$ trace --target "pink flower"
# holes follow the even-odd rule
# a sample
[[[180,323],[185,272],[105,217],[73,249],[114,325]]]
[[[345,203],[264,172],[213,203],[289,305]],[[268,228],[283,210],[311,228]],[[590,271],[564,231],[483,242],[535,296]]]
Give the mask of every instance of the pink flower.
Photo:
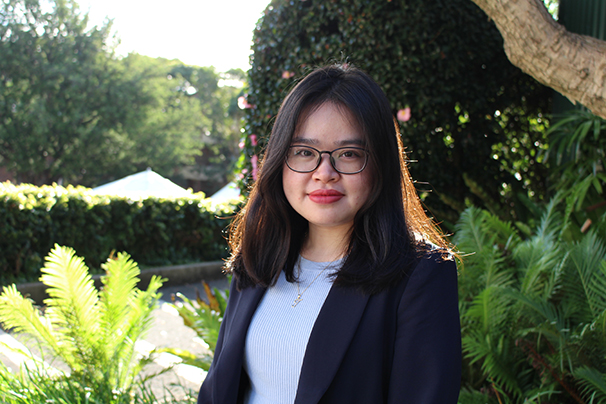
[[[248,102],[245,96],[242,96],[238,97],[238,107],[241,109],[246,109],[253,108],[254,106],[248,103]]]
[[[255,134],[251,134],[250,137],[251,142],[252,146],[257,146],[257,136]]]
[[[245,143],[246,142],[243,141],[239,142],[238,146],[240,149],[244,149],[245,145]]]
[[[296,74],[293,72],[287,71],[283,71],[282,74],[282,78],[284,79],[288,79],[294,76]]]
[[[411,111],[410,107],[405,107],[407,108],[401,109],[397,112],[397,120],[403,122],[407,122],[411,117]]]
[[[258,168],[258,164],[257,166],[258,161],[258,157],[257,155],[253,155],[251,158],[252,170],[252,174],[253,180],[257,181]]]

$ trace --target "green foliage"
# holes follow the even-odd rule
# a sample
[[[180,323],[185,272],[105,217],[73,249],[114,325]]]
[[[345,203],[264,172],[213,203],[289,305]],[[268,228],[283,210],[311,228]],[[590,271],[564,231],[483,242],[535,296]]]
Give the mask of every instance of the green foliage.
[[[524,403],[530,402],[569,403],[601,402],[606,371],[606,242],[597,227],[585,235],[567,230],[570,226],[563,211],[563,203],[553,200],[545,209],[539,223],[534,226],[530,237],[523,237],[513,224],[502,221],[492,214],[476,208],[468,208],[461,216],[454,241],[465,255],[459,280],[464,354],[464,386],[472,392],[482,389],[500,397],[499,402]]]
[[[49,373],[41,368],[27,368],[18,374],[11,373],[9,369],[0,364],[0,398],[4,404],[46,404],[50,403],[65,404],[183,404],[196,402],[195,393],[183,388],[183,393],[177,397],[173,391],[165,388],[164,395],[160,397],[146,385],[140,385],[132,386],[124,390],[118,390],[106,391],[107,386],[87,386],[68,376]]]
[[[87,16],[79,10],[75,0],[5,0],[0,7],[0,165],[15,175],[17,181],[40,185],[60,182],[93,186],[151,167],[161,174],[172,177],[180,174],[177,168],[193,164],[207,144],[211,144],[216,170],[229,169],[235,163],[239,133],[239,116],[228,116],[229,103],[237,98],[236,88],[218,86],[220,78],[214,69],[185,66],[177,60],[155,59],[135,54],[119,59],[112,51],[114,39],[110,37],[110,24],[87,28]],[[227,175],[223,172],[214,179],[216,189],[228,181]]]
[[[195,194],[187,198],[165,199],[150,198],[139,200],[95,195],[85,188],[50,186],[37,187],[28,185],[15,186],[9,183],[0,183],[0,285],[12,282],[35,281],[38,277],[42,259],[56,242],[77,249],[91,268],[98,268],[98,264],[114,250],[130,251],[135,260],[145,266],[153,266],[215,260],[225,257],[227,253],[226,242],[222,233],[234,206],[213,207],[203,194]]]
[[[220,328],[227,305],[227,300],[229,296],[229,291],[222,292],[215,288],[212,291],[207,283],[203,281],[203,285],[208,303],[204,301],[196,291],[197,297],[195,302],[178,292],[177,297],[182,300],[178,303],[173,296],[173,307],[177,310],[185,325],[195,331],[198,336],[208,344],[209,354],[199,357],[195,357],[191,353],[182,351],[170,350],[170,352],[182,358],[185,363],[199,367],[205,370],[208,370],[213,359]]]
[[[61,361],[69,367],[69,372],[51,376],[38,361],[39,376],[50,376],[46,386],[56,386],[67,393],[85,396],[87,391],[94,391],[98,402],[111,403],[130,402],[130,393],[142,368],[150,359],[136,355],[135,344],[151,327],[153,309],[159,297],[158,290],[164,280],[153,276],[146,291],[139,290],[136,285],[140,271],[128,254],[119,254],[102,265],[106,273],[101,291],[97,291],[83,259],[75,255],[74,249],[56,245],[47,257],[42,272],[41,280],[47,287],[49,298],[45,300],[46,309],[43,313],[19,293],[14,285],[4,287],[0,299],[0,323],[14,332],[32,339],[42,350],[44,360]],[[25,372],[36,379],[27,380],[24,375],[11,377],[3,370],[0,383],[30,385],[38,378],[31,369]],[[9,399],[12,390],[2,390],[5,398]]]
[[[559,117],[547,132],[551,146],[546,152],[546,157],[551,169],[549,178],[552,189],[559,192],[567,201],[571,218],[579,227],[588,220],[596,223],[606,211],[606,202],[604,196],[604,190],[606,179],[604,163],[606,156],[606,121],[583,109],[574,109]]]
[[[118,141],[120,128],[127,120],[127,114],[123,106],[131,103],[137,105],[138,84],[126,81],[111,54],[106,49],[109,39],[110,24],[86,30],[87,18],[79,14],[77,4],[70,0],[52,3],[50,8],[38,1],[10,0],[2,3],[0,17],[0,112],[0,160],[7,169],[16,172],[19,180],[43,184],[63,178],[70,180],[83,174],[82,170],[93,167],[103,156],[112,155],[113,147]]]
[[[511,65],[504,54],[502,40],[494,25],[473,3],[466,0],[447,0],[298,1],[273,0],[255,29],[247,102],[245,156],[242,160],[242,180],[244,187],[252,181],[254,157],[262,152],[281,101],[289,89],[313,67],[331,62],[352,63],[366,71],[383,87],[395,112],[408,106],[411,110],[411,119],[400,124],[409,159],[414,161],[410,167],[413,178],[419,181],[419,190],[431,212],[441,221],[454,223],[466,205],[490,206],[505,218],[524,220],[527,214],[526,205],[520,202],[523,197],[539,200],[544,196],[545,167],[541,164],[540,150],[546,147],[544,113],[549,107],[550,91]]]

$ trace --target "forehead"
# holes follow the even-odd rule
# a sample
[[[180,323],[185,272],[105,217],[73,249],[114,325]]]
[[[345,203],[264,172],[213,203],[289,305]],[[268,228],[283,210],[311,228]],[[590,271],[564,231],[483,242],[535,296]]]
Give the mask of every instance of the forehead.
[[[331,102],[326,102],[318,106],[312,106],[305,109],[301,115],[293,135],[292,142],[314,145],[326,144],[345,145],[361,145],[366,143],[365,140],[366,136],[354,114],[345,106]]]

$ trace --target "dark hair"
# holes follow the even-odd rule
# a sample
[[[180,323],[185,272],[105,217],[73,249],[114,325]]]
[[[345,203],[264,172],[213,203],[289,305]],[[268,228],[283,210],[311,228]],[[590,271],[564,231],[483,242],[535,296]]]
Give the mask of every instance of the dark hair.
[[[378,84],[364,72],[351,66],[333,65],[315,70],[298,83],[283,101],[275,121],[258,173],[257,180],[250,193],[248,200],[231,225],[229,241],[231,256],[226,269],[233,271],[239,289],[254,285],[270,286],[276,282],[280,271],[284,271],[288,281],[295,281],[294,268],[308,228],[308,222],[290,206],[283,191],[282,172],[288,148],[299,124],[314,110],[328,102],[351,112],[364,134],[373,176],[372,189],[367,200],[356,214],[346,257],[342,267],[335,275],[335,285],[356,287],[367,293],[377,293],[401,279],[423,254],[429,242],[444,248],[446,243],[423,210],[406,166],[405,154],[389,102]]]

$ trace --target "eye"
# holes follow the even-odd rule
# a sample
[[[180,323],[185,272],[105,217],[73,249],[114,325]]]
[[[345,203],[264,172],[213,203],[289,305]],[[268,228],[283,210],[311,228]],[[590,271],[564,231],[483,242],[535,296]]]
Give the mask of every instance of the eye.
[[[293,147],[292,149],[292,153],[293,157],[303,157],[305,158],[310,157],[314,157],[315,155],[314,151],[308,148],[302,147]]]
[[[339,152],[338,157],[339,158],[351,159],[355,158],[359,158],[363,156],[363,152],[362,150],[354,149],[344,149]]]

